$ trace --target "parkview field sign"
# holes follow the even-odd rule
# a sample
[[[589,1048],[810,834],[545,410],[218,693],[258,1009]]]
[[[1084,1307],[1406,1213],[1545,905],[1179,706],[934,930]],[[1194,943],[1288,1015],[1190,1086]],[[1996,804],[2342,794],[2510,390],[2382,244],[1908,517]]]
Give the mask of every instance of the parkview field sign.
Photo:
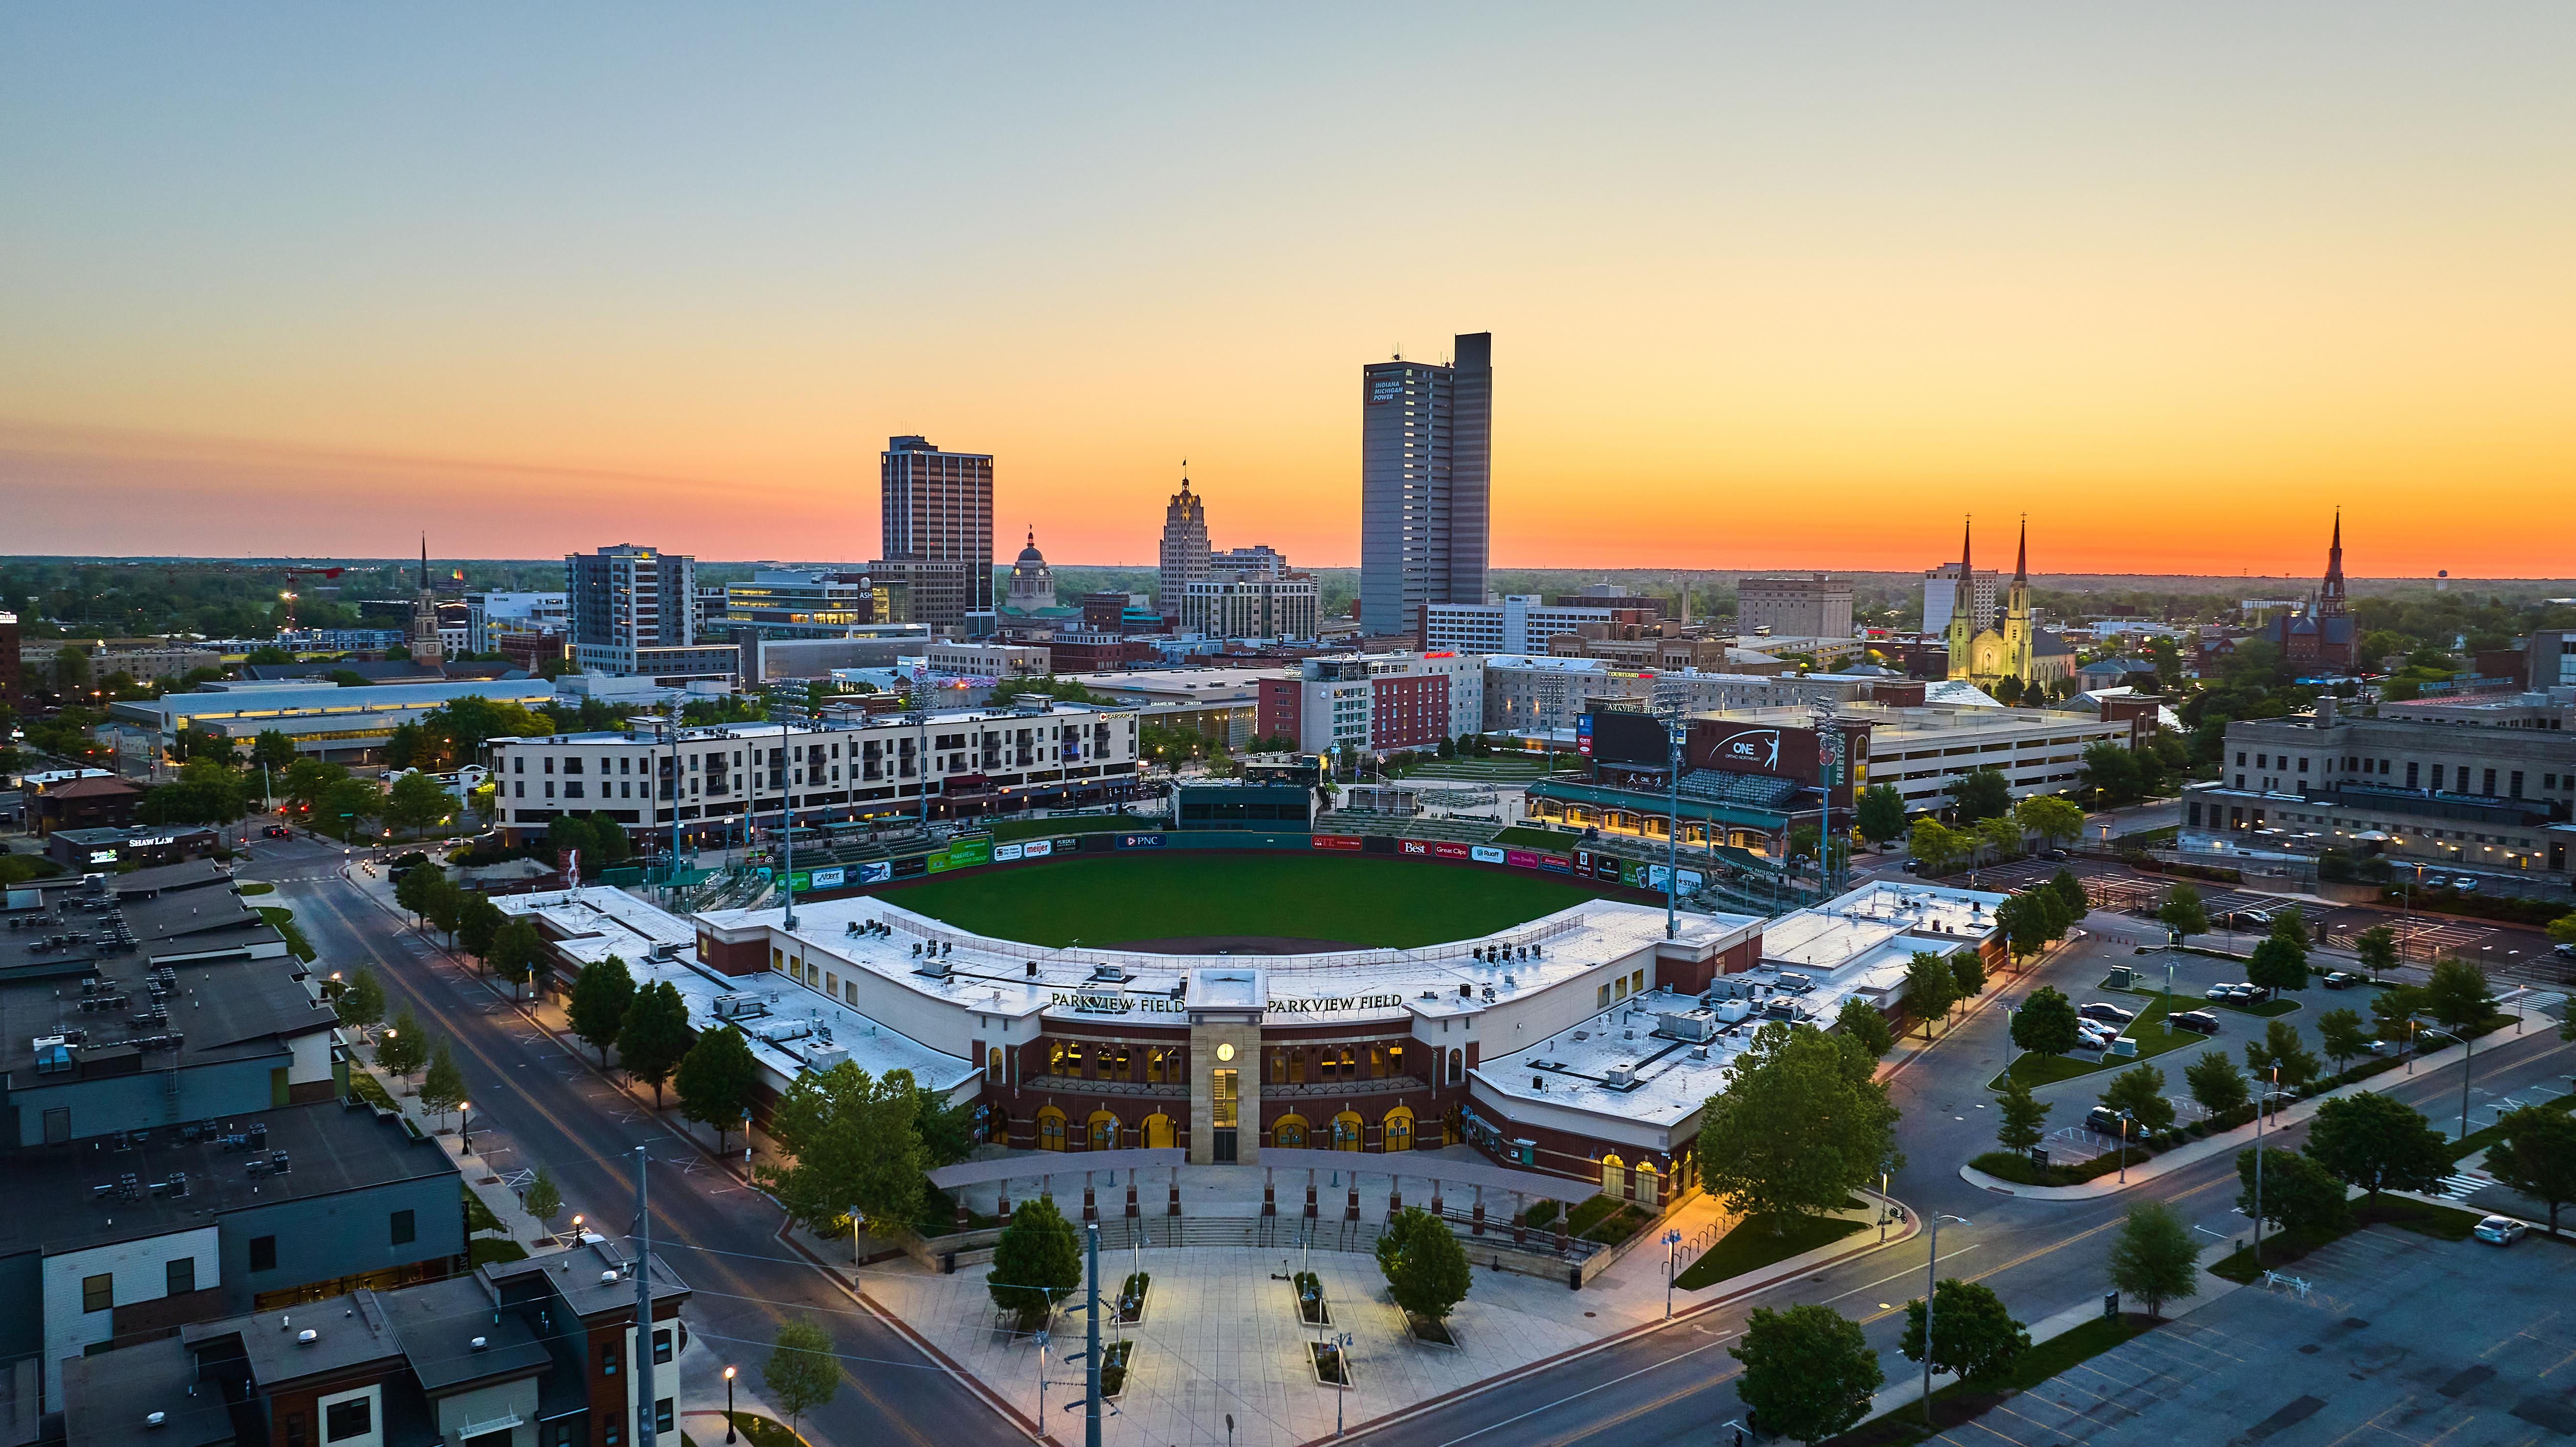
[[[1142,995],[1092,991],[1053,991],[1050,996],[1050,1006],[1091,1014],[1122,1014],[1134,1012],[1172,1014],[1187,1013],[1187,1002],[1164,994]],[[1405,998],[1396,992],[1347,996],[1270,999],[1265,1002],[1265,1013],[1287,1015],[1320,1015],[1400,1008]]]

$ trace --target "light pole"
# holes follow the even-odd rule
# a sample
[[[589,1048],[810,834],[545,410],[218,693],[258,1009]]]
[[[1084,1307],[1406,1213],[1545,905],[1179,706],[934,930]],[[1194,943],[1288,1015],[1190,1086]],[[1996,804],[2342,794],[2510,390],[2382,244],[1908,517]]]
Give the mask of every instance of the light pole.
[[[1683,1238],[1678,1230],[1668,1230],[1662,1239],[1667,1248],[1667,1289],[1664,1315],[1668,1321],[1672,1315],[1672,1299],[1677,1263],[1677,1246]]]
[[[2255,1149],[2255,1167],[2253,1205],[2253,1237],[2252,1248],[2253,1264],[2259,1268],[2262,1222],[2262,1195],[2264,1154],[2263,1141],[2265,1121],[2273,1095],[2277,1093],[2279,1068],[2276,1063],[2271,1069],[2270,1087],[2257,1104],[2257,1143]]]
[[[1929,1213],[1930,1250],[1927,1265],[1927,1289],[1925,1299],[1925,1331],[1924,1335],[1922,1389],[1925,1422],[1928,1427],[1933,1424],[1932,1392],[1934,1325],[1934,1314],[1937,1291],[1938,1226],[1945,1219],[1964,1225],[1972,1224],[1968,1219],[1936,1213]]]
[[[1354,1337],[1348,1332],[1335,1333],[1327,1339],[1334,1350],[1338,1391],[1336,1395],[1336,1421],[1335,1438],[1344,1436],[1344,1402],[1353,1384],[1347,1356]]]
[[[2130,1115],[2124,1110],[2120,1115],[2121,1132],[2119,1178],[2119,1182],[2125,1185],[2126,1145]]]
[[[723,1370],[727,1401],[726,1415],[728,1425],[725,1440],[729,1444],[735,1442],[737,1434],[734,1416],[735,1407],[734,1398],[734,1383],[737,1373],[737,1367],[728,1364]]]
[[[470,1129],[470,1101],[459,1101],[461,1155],[472,1155]]]

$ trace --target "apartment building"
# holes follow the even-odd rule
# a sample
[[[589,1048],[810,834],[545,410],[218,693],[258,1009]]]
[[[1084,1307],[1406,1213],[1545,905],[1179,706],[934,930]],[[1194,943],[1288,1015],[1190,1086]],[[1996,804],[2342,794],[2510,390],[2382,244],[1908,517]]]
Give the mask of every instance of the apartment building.
[[[1550,637],[1581,632],[1587,625],[1605,629],[1617,621],[1611,605],[1558,606],[1547,603],[1541,595],[1511,595],[1492,602],[1430,602],[1420,605],[1418,630],[1423,649],[1485,654],[1542,654],[1548,652]]]
[[[1738,582],[1737,630],[1741,633],[1797,637],[1844,638],[1852,635],[1853,588],[1849,580],[1818,574],[1801,577],[1747,577]]]

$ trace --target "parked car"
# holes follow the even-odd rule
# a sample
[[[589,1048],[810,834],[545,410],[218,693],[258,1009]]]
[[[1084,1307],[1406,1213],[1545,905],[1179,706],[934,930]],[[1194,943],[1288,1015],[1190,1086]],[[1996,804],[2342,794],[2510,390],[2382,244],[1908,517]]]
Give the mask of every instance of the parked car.
[[[2135,1012],[2104,1002],[2085,1003],[2077,1012],[2081,1018],[2116,1025],[2126,1025],[2135,1019]]]
[[[2269,929],[2274,922],[2271,912],[2258,909],[2232,911],[2222,918],[2225,924],[2238,929]]]
[[[2065,851],[2053,848],[2039,850],[2034,857],[2038,859],[2050,862],[2063,862],[2067,857]]]
[[[2560,943],[2555,946],[2555,953],[2563,958],[2576,959],[2576,943]]]
[[[2373,1038],[2368,1044],[2367,1049],[2372,1056],[2384,1058],[2398,1056],[2402,1050],[2401,1042]]]
[[[2106,1134],[2119,1135],[2122,1131],[2125,1114],[2105,1106],[2097,1105],[2088,1113],[2085,1123],[2087,1129]]]
[[[1921,868],[1921,860],[1914,858],[1908,858],[1901,863],[1901,871],[1909,873],[1919,873]]]
[[[2527,1234],[2528,1228],[2524,1222],[2507,1217],[2490,1215],[2484,1218],[2473,1228],[2473,1235],[2480,1241],[2502,1247],[2509,1246]]]
[[[2229,1002],[2255,999],[2259,992],[2250,983],[2238,982],[2224,982],[2210,986],[2204,993],[2204,998],[2214,1002]]]
[[[2195,1010],[2167,1016],[2166,1023],[2171,1028],[2188,1030],[2206,1035],[2214,1035],[2220,1031],[2222,1023],[2219,1016],[2208,1010]]]
[[[2452,887],[2455,892],[2463,894],[2475,893],[2479,887],[2479,880],[2474,877],[2462,876],[2453,881]]]
[[[2320,980],[2325,989],[2338,990],[2369,984],[2369,978],[2363,975],[2346,971],[2337,970],[2326,973]]]
[[[269,825],[263,831],[263,837],[274,839],[292,838],[292,830],[282,825]]]

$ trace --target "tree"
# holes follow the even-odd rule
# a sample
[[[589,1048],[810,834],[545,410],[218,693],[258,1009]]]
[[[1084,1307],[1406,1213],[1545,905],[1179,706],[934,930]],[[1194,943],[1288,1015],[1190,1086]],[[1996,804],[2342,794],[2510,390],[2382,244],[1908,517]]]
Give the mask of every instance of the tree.
[[[1928,951],[1915,951],[1912,957],[1904,989],[1904,1005],[1923,1025],[1927,1040],[1931,1039],[1931,1027],[1936,1016],[1944,1016],[1957,998],[1955,978],[1946,959],[1940,954]]]
[[[2554,943],[2576,945],[2576,911],[2553,918],[2547,926],[2547,934]]]
[[[414,872],[429,875],[425,904],[426,918],[429,923],[453,939],[463,916],[468,896],[435,865],[418,867]]]
[[[1837,1210],[1851,1191],[1875,1177],[1893,1154],[1897,1113],[1883,1087],[1867,1079],[1854,1079],[1842,1046],[1818,1030],[1773,1024],[1761,1027],[1723,1089],[1704,1107],[1699,1149],[1705,1186],[1741,1213],[1767,1212],[1781,1231],[1789,1218]]]
[[[2364,972],[2374,977],[2383,976],[2399,965],[2399,947],[2393,930],[2384,924],[2364,931],[2353,939],[2355,952]]]
[[[2377,1038],[2403,1049],[2408,1048],[2419,1027],[2415,1018],[2422,1011],[2422,992],[2420,987],[2400,985],[2380,989],[2369,1002]]]
[[[2247,1106],[2249,1095],[2246,1080],[2232,1058],[2222,1050],[2213,1049],[2205,1052],[2184,1069],[2185,1081],[2194,1101],[2212,1117],[2224,1117]]]
[[[1998,1295],[1986,1285],[1952,1278],[1938,1281],[1933,1300],[1929,1364],[1934,1371],[1951,1373],[1964,1383],[1988,1381],[2003,1375],[2032,1343],[2025,1325],[2013,1319]],[[1926,1315],[1924,1299],[1914,1298],[1907,1306],[1908,1323],[1898,1345],[1902,1356],[1919,1363],[1926,1360]]]
[[[2347,1060],[2367,1052],[2369,1037],[2359,1013],[2349,1008],[2337,1008],[2320,1015],[2315,1023],[2323,1053],[2334,1062],[2338,1074],[2345,1070]]]
[[[567,1011],[575,1035],[599,1051],[602,1064],[605,1068],[607,1050],[617,1042],[635,994],[634,983],[622,958],[613,954],[583,968],[575,983]]]
[[[2465,1041],[2464,1031],[2486,1024],[2497,1013],[2493,994],[2483,970],[2475,964],[2456,959],[2439,962],[2432,969],[2421,995],[2421,1011]]]
[[[345,839],[350,838],[361,821],[375,817],[383,804],[383,791],[372,781],[344,777],[331,784],[313,806],[314,828]]]
[[[215,759],[199,756],[186,761],[173,781],[151,789],[136,806],[134,818],[145,824],[224,824],[239,819],[247,810],[247,790],[238,772]]]
[[[988,1279],[988,1293],[998,1309],[1017,1312],[1023,1325],[1034,1325],[1082,1283],[1082,1258],[1074,1229],[1047,1197],[1017,1205],[1009,1225],[999,1234]]]
[[[826,1327],[807,1318],[782,1322],[776,1334],[773,1349],[763,1367],[763,1381],[773,1403],[790,1416],[790,1432],[797,1432],[804,1412],[827,1404],[836,1395],[842,1373],[834,1338]]]
[[[2024,1050],[2049,1055],[2062,1055],[2076,1048],[2080,1038],[2077,1012],[2069,997],[2051,987],[2044,986],[2032,993],[2013,1015],[2010,1034],[2013,1044]]]
[[[2022,827],[2007,812],[1978,820],[1969,833],[1978,849],[1988,852],[1992,858],[1999,860],[2013,857],[2021,852],[2025,843]]]
[[[662,1088],[692,1046],[685,1003],[669,982],[660,982],[639,990],[616,1037],[621,1067],[632,1078],[653,1086],[657,1112],[662,1106]]]
[[[2280,911],[2271,925],[2268,937],[2288,943],[2297,950],[2303,963],[2312,942],[2311,934],[2307,927],[2303,910],[2295,904]]]
[[[2165,1203],[2150,1201],[2131,1206],[2109,1253],[2109,1278],[2116,1291],[2145,1300],[2150,1319],[2160,1319],[2162,1304],[2198,1294],[2198,1248],[2178,1214]]]
[[[2271,936],[2255,945],[2247,966],[2248,981],[2268,992],[2293,991],[2306,988],[2308,974],[2304,951],[2281,937]]]
[[[1883,1058],[1894,1044],[1893,1032],[1880,1011],[1863,999],[1856,997],[1847,998],[1836,1017],[1836,1028],[1847,1038],[1857,1041],[1868,1053],[1873,1060]]]
[[[360,966],[333,1004],[343,1026],[362,1031],[382,1020],[386,999],[382,985],[368,968]]]
[[[393,880],[393,895],[398,906],[415,915],[417,921],[425,926],[427,919],[431,881],[439,873],[434,867],[423,864],[402,870]]]
[[[551,1229],[550,1222],[564,1207],[559,1189],[546,1169],[540,1164],[521,1195],[522,1208],[541,1225]]]
[[[442,1115],[450,1113],[468,1100],[465,1084],[447,1041],[441,1040],[434,1045],[419,1094],[424,1109]]]
[[[2576,1198],[2576,1116],[2537,1107],[2520,1107],[2504,1115],[2497,1123],[2503,1139],[2488,1148],[2484,1168],[2504,1186],[2547,1207],[2550,1234],[2557,1235],[2560,1206]]]
[[[1988,980],[1982,957],[1975,949],[1965,949],[1954,954],[1950,961],[1956,996],[1961,1001],[1969,1000],[1981,993]]]
[[[332,787],[348,777],[346,767],[316,759],[296,758],[285,766],[280,792],[289,802],[307,807],[318,813],[320,804]]]
[[[533,922],[523,916],[512,916],[501,923],[492,935],[487,950],[492,969],[503,979],[513,984],[515,998],[519,986],[527,982],[543,965],[547,957],[545,942]]]
[[[385,821],[396,830],[418,832],[452,815],[454,801],[435,776],[413,771],[395,780],[385,799],[383,807]]]
[[[1376,1246],[1376,1256],[1392,1300],[1410,1315],[1436,1321],[1444,1320],[1471,1289],[1472,1271],[1464,1250],[1445,1221],[1418,1207],[1407,1207],[1388,1223]]]
[[[2052,1104],[2037,1100],[2026,1083],[2008,1075],[1998,1101],[1999,1121],[1997,1140],[2005,1149],[2020,1153],[2037,1146],[2044,1138],[2044,1121],[2052,1109]]]
[[[2024,831],[2039,836],[2051,845],[2076,838],[2083,830],[2084,814],[2079,806],[2063,798],[2041,795],[2024,799],[2014,806],[2014,817]]]
[[[404,1083],[427,1062],[429,1054],[427,1036],[407,1006],[396,1017],[392,1025],[379,1038],[377,1044],[377,1062],[380,1067],[395,1074]]]
[[[2209,923],[2202,898],[2197,890],[2186,884],[2175,884],[2156,916],[2173,934],[2177,942],[2186,942],[2193,935],[2207,933]]]
[[[814,1231],[833,1231],[854,1207],[866,1221],[891,1227],[912,1221],[924,1196],[924,1153],[917,1127],[916,1083],[908,1071],[896,1070],[873,1078],[851,1061],[843,1061],[827,1071],[802,1073],[774,1107],[770,1132],[790,1165],[763,1168],[759,1175],[791,1216]]]
[[[282,772],[296,761],[297,755],[294,745],[284,732],[274,729],[259,731],[252,743],[249,756],[252,765],[270,770],[273,776]]]
[[[678,1066],[674,1081],[683,1117],[717,1129],[720,1153],[725,1149],[725,1135],[731,1126],[742,1121],[759,1082],[759,1066],[740,1031],[731,1025],[722,1025],[702,1033]]]
[[[459,911],[456,938],[459,946],[488,965],[495,959],[500,938],[507,917],[489,897],[478,892],[467,897]]]
[[[2373,1204],[2384,1190],[2422,1191],[2433,1188],[2451,1171],[2447,1141],[2419,1112],[2386,1094],[2366,1092],[2321,1102],[2301,1151],[2344,1183],[2362,1189]]]
[[[2102,1104],[2127,1116],[2141,1129],[2130,1133],[2132,1141],[2142,1134],[2170,1130],[2175,1117],[2174,1105],[2162,1094],[2167,1079],[2158,1067],[2143,1062],[2116,1076],[2097,1098]]]
[[[1910,851],[1920,863],[1922,873],[1927,876],[1937,876],[1946,873],[1967,854],[1970,844],[1967,836],[1942,824],[1938,820],[1926,816],[1913,821],[1909,841]]]
[[[2277,1084],[2278,1088],[2294,1091],[2314,1080],[2320,1072],[2321,1066],[2315,1055],[2307,1050],[2295,1027],[2282,1019],[2268,1022],[2264,1039],[2245,1043],[2244,1054],[2250,1073],[2263,1079],[2267,1088]]]
[[[2060,867],[2045,887],[2064,909],[2069,926],[2080,921],[2091,911],[2091,901],[2081,880],[2070,868]]]
[[[1728,1350],[1744,1367],[1736,1392],[1766,1431],[1810,1442],[1840,1434],[1862,1421],[1885,1375],[1860,1326],[1823,1305],[1799,1305],[1780,1310],[1765,1307],[1752,1310],[1739,1343]]]
[[[2126,746],[2112,741],[2100,741],[2085,747],[2082,754],[2086,788],[2100,791],[2100,797],[2112,805],[2134,802],[2143,793],[2143,780],[2136,757]]]
[[[1855,810],[1856,826],[1860,833],[1874,845],[1882,846],[1907,833],[1906,812],[1902,795],[1893,785],[1875,784],[1863,790],[1856,801]]]
[[[2012,807],[2009,784],[2000,769],[1987,767],[1954,776],[1948,789],[1956,819],[1963,825],[1971,825],[1981,820],[2006,815]]]
[[[2329,1236],[2341,1230],[2348,1214],[2346,1185],[2318,1162],[2296,1152],[2266,1147],[2261,1153],[2261,1183],[2260,1220],[2281,1230],[2314,1237]],[[2236,1207],[2251,1219],[2259,1213],[2255,1198],[2257,1152],[2249,1147],[2238,1154],[2240,1191]]]

